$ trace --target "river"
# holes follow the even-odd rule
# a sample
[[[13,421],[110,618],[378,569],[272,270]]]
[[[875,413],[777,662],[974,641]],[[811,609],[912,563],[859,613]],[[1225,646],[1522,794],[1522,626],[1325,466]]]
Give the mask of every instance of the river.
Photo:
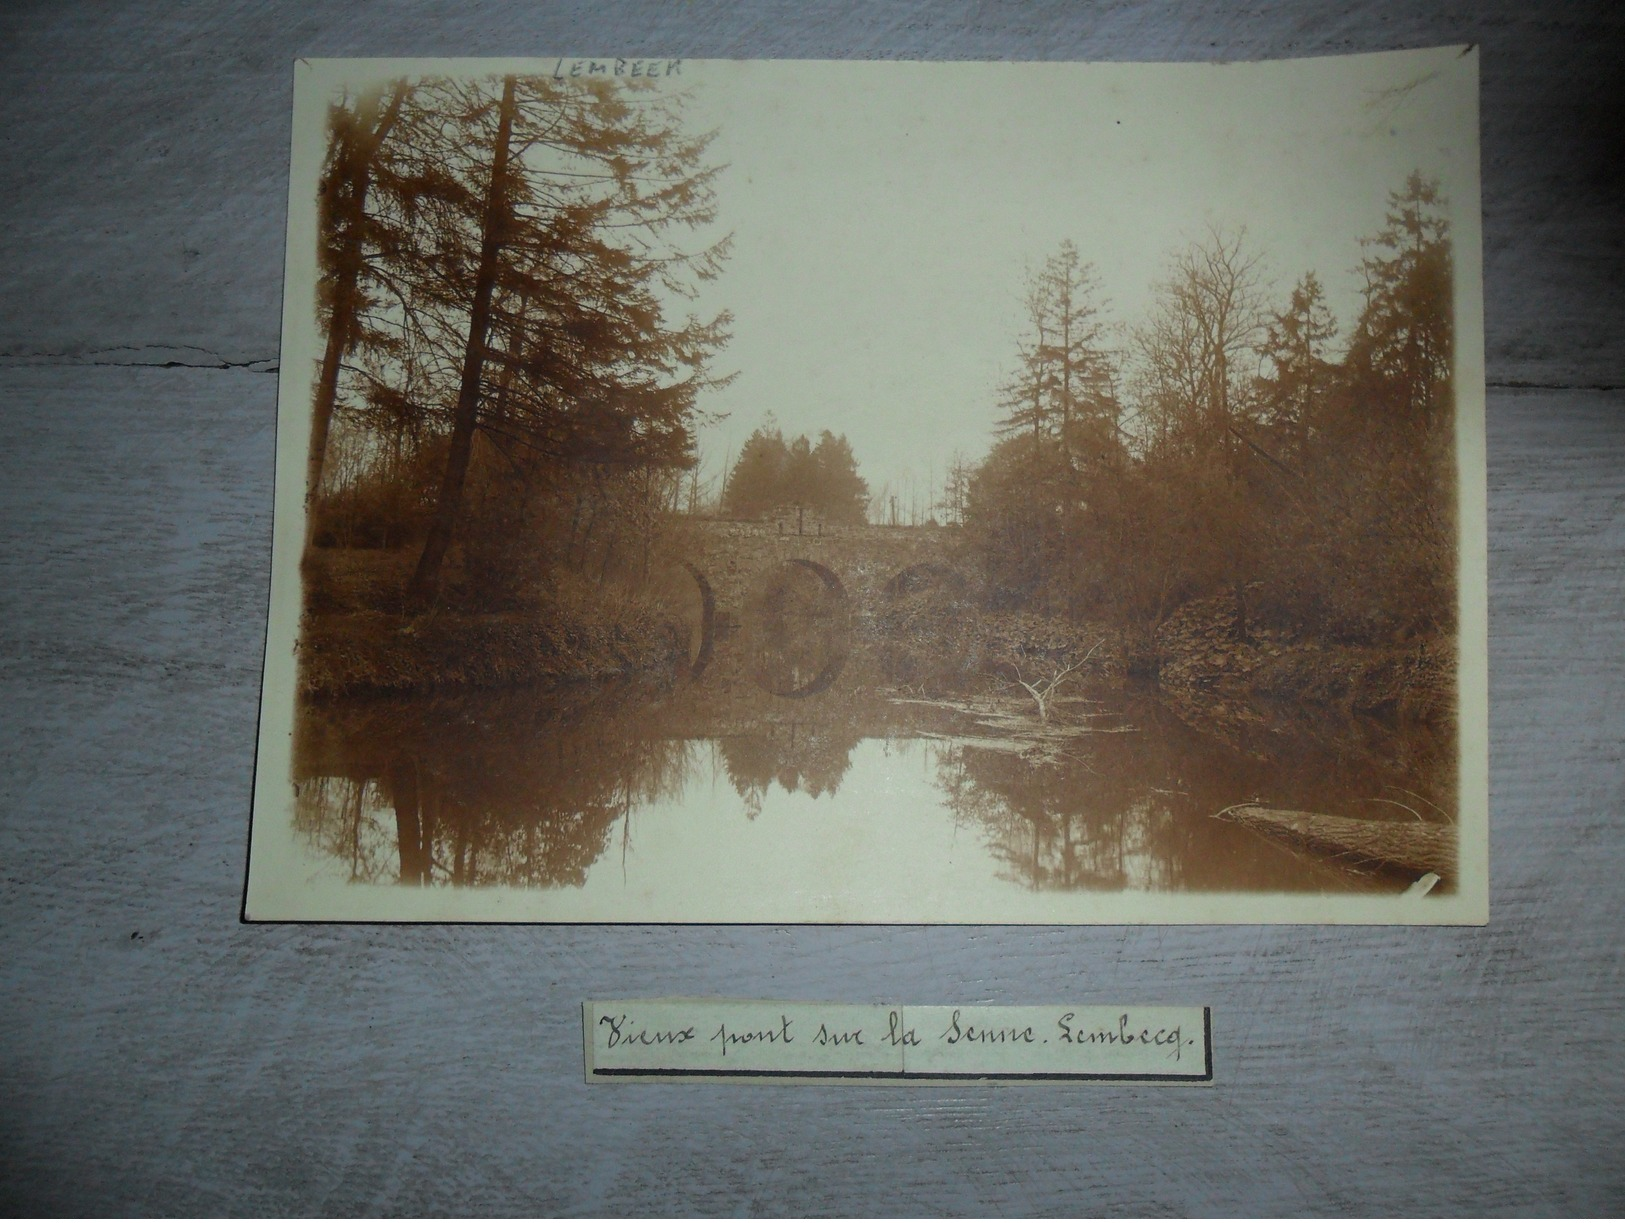
[[[716,669],[696,680],[464,694],[454,698],[306,704],[295,734],[296,805],[289,828],[255,833],[289,838],[282,855],[310,880],[356,888],[507,888],[559,897],[541,913],[629,920],[1043,920],[1067,894],[1397,894],[1412,881],[1379,872],[1357,871],[1295,851],[1213,814],[1241,801],[1373,818],[1436,819],[1450,807],[1453,741],[1447,732],[1311,710],[1191,707],[1154,690],[1081,682],[1061,691],[1044,722],[1019,688],[984,677],[929,694],[898,684],[863,650],[843,660],[835,678],[809,695],[781,695],[817,686]],[[797,675],[830,675],[815,659],[795,664]]]

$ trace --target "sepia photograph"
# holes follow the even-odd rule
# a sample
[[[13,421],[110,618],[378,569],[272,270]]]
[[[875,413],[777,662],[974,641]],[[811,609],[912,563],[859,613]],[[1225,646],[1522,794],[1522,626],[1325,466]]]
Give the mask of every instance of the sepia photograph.
[[[601,59],[300,61],[295,74],[271,595],[244,918],[269,921],[1477,924],[1488,915],[1486,557],[1477,51],[1455,47],[1307,60],[1216,64],[943,63]]]

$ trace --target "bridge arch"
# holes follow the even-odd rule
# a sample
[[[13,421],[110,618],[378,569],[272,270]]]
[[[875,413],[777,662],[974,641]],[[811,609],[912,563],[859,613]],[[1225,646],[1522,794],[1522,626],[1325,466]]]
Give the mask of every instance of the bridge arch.
[[[807,683],[776,686],[757,678],[754,682],[770,695],[790,699],[800,699],[816,695],[830,688],[843,671],[849,656],[848,648],[838,648],[830,656],[814,677]],[[800,567],[818,577],[826,592],[835,598],[837,605],[844,611],[849,610],[851,599],[839,575],[827,565],[805,557],[787,558],[783,565]]]
[[[710,664],[715,649],[716,605],[716,595],[704,572],[690,562],[684,561],[683,566],[695,580],[702,601],[701,624],[701,640],[699,648],[690,665],[689,674],[691,678],[699,678]]]
[[[819,577],[826,589],[838,597],[844,606],[850,602],[849,596],[839,576],[827,566],[819,562],[804,558],[791,558],[786,563],[804,568]]]

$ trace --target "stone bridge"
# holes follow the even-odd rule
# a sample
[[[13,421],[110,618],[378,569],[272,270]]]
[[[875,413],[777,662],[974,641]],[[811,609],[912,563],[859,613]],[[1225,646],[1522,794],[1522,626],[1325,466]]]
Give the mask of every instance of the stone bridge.
[[[937,527],[836,526],[810,523],[798,534],[793,523],[703,520],[699,523],[700,545],[690,556],[691,563],[709,581],[719,612],[738,613],[753,585],[783,566],[799,561],[811,562],[833,573],[859,613],[873,609],[882,595],[895,592],[916,572],[924,575],[936,570],[947,572],[950,566],[949,545],[956,532],[953,528]]]
[[[798,522],[793,519],[763,522],[699,520],[694,523],[696,537],[687,549],[687,569],[699,586],[704,605],[702,638],[695,659],[695,675],[706,669],[716,645],[735,634],[750,598],[776,575],[799,568],[813,572],[860,622],[880,609],[887,598],[929,584],[964,581],[951,560],[954,527],[841,526]]]

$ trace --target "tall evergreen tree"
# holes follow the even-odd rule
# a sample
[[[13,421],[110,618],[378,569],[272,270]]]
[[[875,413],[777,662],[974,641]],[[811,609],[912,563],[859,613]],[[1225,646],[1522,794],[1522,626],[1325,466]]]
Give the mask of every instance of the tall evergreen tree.
[[[1338,424],[1345,501],[1365,528],[1348,542],[1346,568],[1376,593],[1368,618],[1404,631],[1452,631],[1455,622],[1454,337],[1452,249],[1443,201],[1436,183],[1415,172],[1391,197],[1384,229],[1365,242],[1366,297],[1346,362],[1348,385]]]
[[[1115,397],[1112,358],[1105,345],[1106,325],[1097,299],[1098,289],[1093,265],[1083,263],[1073,242],[1067,241],[1036,271],[1029,275],[1025,300],[1028,330],[1019,343],[1017,371],[1005,386],[1002,403],[1007,414],[998,424],[1004,437],[1028,432],[1040,446],[1053,445],[1069,469],[1086,456],[1100,456],[1117,451],[1119,406]]]
[[[835,435],[825,429],[812,452],[818,487],[817,507],[831,522],[860,526],[865,521],[869,492],[868,483],[858,473],[858,465],[850,444],[844,435]]]
[[[1337,377],[1337,366],[1327,358],[1327,347],[1337,334],[1337,325],[1328,308],[1318,277],[1310,271],[1293,287],[1287,307],[1268,320],[1258,352],[1268,366],[1259,383],[1261,421],[1278,444],[1279,451],[1299,459],[1307,453],[1311,435]]]
[[[379,175],[380,154],[398,121],[412,87],[400,80],[387,89],[374,89],[330,107],[328,152],[319,188],[318,317],[326,338],[313,399],[312,427],[307,460],[306,495],[307,513],[321,490],[328,443],[343,363],[355,350],[362,337],[362,315],[371,293],[368,255],[383,243],[369,206],[369,196]]]
[[[750,518],[769,512],[783,501],[782,486],[788,452],[781,432],[770,424],[757,429],[746,440],[724,486],[723,505],[724,511],[735,517]]]
[[[1438,183],[1414,171],[1402,189],[1391,194],[1384,229],[1363,243],[1368,253],[1361,266],[1366,278],[1365,303],[1348,359],[1355,372],[1375,383],[1390,409],[1414,420],[1451,407],[1447,395],[1454,356],[1451,245]]]
[[[382,341],[362,398],[377,406],[412,369],[422,398],[410,404],[442,446],[428,533],[409,591],[418,602],[431,599],[460,518],[477,435],[514,467],[542,476],[561,463],[680,467],[692,461],[693,419],[699,392],[717,382],[706,372],[708,359],[725,338],[727,319],[668,321],[668,304],[719,271],[725,243],[685,253],[678,236],[714,220],[713,169],[704,163],[708,139],[683,133],[680,100],[641,83],[509,77],[496,81],[419,80],[379,153],[395,170],[395,190],[368,208],[383,236],[368,273],[391,300],[373,312],[396,339]],[[342,340],[338,323],[331,322],[329,340]]]
[[[735,517],[754,518],[788,505],[812,510],[830,522],[858,525],[865,521],[869,486],[858,473],[857,462],[847,439],[824,430],[815,446],[804,434],[787,441],[771,421],[748,437],[727,479],[723,495],[724,510]]]

